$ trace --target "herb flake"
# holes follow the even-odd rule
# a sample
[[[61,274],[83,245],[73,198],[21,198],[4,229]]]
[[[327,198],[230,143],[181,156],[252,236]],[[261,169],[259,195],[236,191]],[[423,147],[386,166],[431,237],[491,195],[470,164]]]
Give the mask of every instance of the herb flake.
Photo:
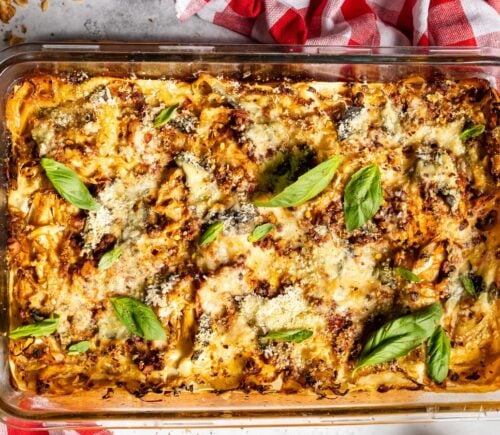
[[[50,158],[42,158],[40,162],[48,178],[58,193],[66,200],[70,203],[81,209],[95,211],[100,208],[100,204],[93,198],[85,184],[81,180],[76,172],[65,165]]]
[[[286,342],[290,342],[299,343],[309,338],[313,335],[313,331],[305,329],[293,329],[291,330],[287,330],[271,332],[259,338],[261,342],[275,341]]]
[[[479,124],[463,131],[462,132],[459,137],[461,141],[465,142],[470,139],[474,137],[476,137],[482,134],[485,130],[485,126],[481,124]]]
[[[415,274],[411,271],[410,270],[400,266],[399,266],[395,268],[396,273],[403,278],[408,281],[417,283],[421,282],[419,276]]]
[[[121,257],[122,253],[122,248],[120,247],[115,247],[115,248],[105,253],[101,258],[98,264],[98,269],[101,270],[106,270],[108,269]]]
[[[9,333],[9,338],[15,340],[20,338],[31,337],[37,337],[46,336],[50,335],[56,331],[60,320],[59,316],[55,315],[54,316],[32,324],[20,326],[21,327],[16,328]]]
[[[221,220],[210,225],[207,228],[201,236],[199,244],[201,246],[205,246],[209,244],[215,240],[219,234],[223,231],[224,227],[224,224]]]
[[[265,223],[255,227],[252,233],[248,238],[248,241],[253,243],[254,242],[260,241],[262,239],[275,228],[275,225],[271,223]]]
[[[362,226],[375,215],[383,201],[383,192],[381,184],[381,173],[377,165],[370,165],[359,170],[351,177],[344,191],[344,215],[346,228],[350,232]]]
[[[473,282],[469,277],[465,275],[461,275],[459,279],[465,291],[472,297],[477,297],[477,293]]]
[[[69,346],[68,351],[68,355],[72,356],[84,353],[89,350],[91,343],[88,341],[83,341],[76,343]]]
[[[337,155],[321,163],[312,169],[302,175],[293,183],[288,186],[282,191],[271,199],[267,201],[254,201],[254,204],[259,207],[289,207],[298,206],[306,202],[320,194],[330,183],[337,169],[340,162],[340,156]]]
[[[398,318],[389,322],[384,325],[373,334],[363,348],[360,354],[356,369],[357,370],[363,367],[391,361],[405,355],[423,343],[434,331],[442,316],[442,306],[438,303],[434,303],[425,309],[409,315]]]
[[[154,120],[153,125],[155,128],[159,128],[167,123],[171,120],[173,115],[179,106],[179,104],[177,103],[162,110],[159,114]]]
[[[131,334],[141,337],[147,340],[166,340],[166,333],[152,309],[143,303],[135,299],[124,296],[117,296],[110,299],[115,313],[120,321],[125,325]]]
[[[427,371],[430,377],[437,383],[442,383],[448,374],[451,351],[451,345],[448,337],[444,330],[440,327],[437,327],[427,342],[427,362],[426,360]]]

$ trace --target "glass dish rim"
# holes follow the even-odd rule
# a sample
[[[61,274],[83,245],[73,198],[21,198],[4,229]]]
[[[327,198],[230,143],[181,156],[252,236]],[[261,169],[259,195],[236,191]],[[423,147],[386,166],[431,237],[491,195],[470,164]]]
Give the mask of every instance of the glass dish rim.
[[[130,63],[165,62],[171,57],[186,56],[186,61],[193,60],[234,63],[250,59],[272,63],[307,62],[342,64],[401,64],[446,65],[456,63],[486,66],[500,66],[500,48],[492,47],[408,47],[296,46],[285,46],[262,44],[197,44],[133,42],[135,43],[110,42],[88,43],[60,42],[56,43],[26,43],[0,50],[0,74],[16,63],[27,61],[60,62],[64,61],[83,62],[117,62],[123,59]],[[360,409],[344,418],[337,414],[326,417],[315,414],[304,416],[299,412],[292,413],[278,419],[278,424],[284,424],[284,418],[294,419],[289,425],[330,424],[363,424],[367,417],[373,423],[383,423],[400,419],[402,414],[412,421],[422,421],[451,417],[454,413],[462,414],[456,418],[489,418],[500,419],[500,395],[497,394],[492,401],[485,404],[479,401],[437,404],[433,407],[416,403],[396,409],[386,409],[380,406]],[[230,419],[219,419],[212,415],[196,417],[214,422],[205,424],[195,422],[192,417],[165,420],[157,427],[221,427],[239,425],[258,426],[265,416],[250,413],[238,415],[235,411]],[[130,426],[126,422],[158,419],[161,413],[151,415],[139,414],[127,416],[118,412],[106,416],[102,415],[95,419],[88,415],[37,415],[52,423],[63,421],[106,421],[121,418],[128,425],[116,427],[138,427],[134,425]],[[33,420],[30,416],[22,415],[0,400],[0,416],[9,424],[8,416],[21,420]],[[192,424],[187,426],[186,419]]]

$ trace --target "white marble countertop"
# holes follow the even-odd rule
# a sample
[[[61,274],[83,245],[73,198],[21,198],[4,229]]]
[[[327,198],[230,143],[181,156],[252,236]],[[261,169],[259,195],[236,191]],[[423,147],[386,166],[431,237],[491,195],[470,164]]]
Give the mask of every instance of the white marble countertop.
[[[42,13],[39,0],[30,0],[29,5],[25,7],[19,7],[15,17],[7,24],[0,24],[0,29],[5,36],[8,31],[28,42],[41,41],[51,42],[73,40],[156,41],[168,42],[239,43],[250,42],[246,37],[203,21],[195,17],[182,24],[176,18],[173,0],[49,0],[49,9]],[[441,422],[409,425],[345,426],[326,428],[290,428],[286,429],[272,428],[204,429],[187,431],[191,434],[198,435],[297,435],[305,433],[316,435],[400,435],[430,435],[467,435],[500,433],[500,421],[468,421],[466,422]],[[142,431],[116,431],[117,434],[130,434],[143,432]],[[173,435],[187,432],[184,430],[168,430]],[[1,48],[6,48],[7,40],[0,40]],[[22,33],[25,25],[27,33]]]

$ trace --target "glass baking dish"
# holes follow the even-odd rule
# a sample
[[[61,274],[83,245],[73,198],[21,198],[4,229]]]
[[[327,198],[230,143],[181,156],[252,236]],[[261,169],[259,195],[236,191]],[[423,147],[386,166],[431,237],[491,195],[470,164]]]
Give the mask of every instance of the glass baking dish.
[[[10,382],[6,333],[8,329],[8,287],[5,259],[7,236],[5,163],[8,140],[4,121],[5,99],[14,83],[25,75],[34,72],[58,73],[75,71],[120,76],[189,78],[201,71],[244,78],[295,77],[332,81],[391,81],[413,74],[454,78],[479,77],[487,79],[497,90],[500,77],[500,48],[431,48],[409,47],[386,48],[346,47],[285,47],[258,45],[223,46],[152,44],[24,44],[0,52],[0,180],[3,186],[0,190],[0,259],[2,266],[0,276],[0,416],[5,423],[15,425],[16,420],[42,420],[46,427],[83,427],[98,424],[109,427],[219,427],[224,426],[368,424],[387,422],[408,422],[447,419],[500,419],[500,392],[455,392],[392,391],[385,393],[358,393],[320,399],[314,394],[268,394],[233,392],[221,394],[208,393],[150,394],[139,398],[117,388],[111,393],[106,389],[84,392],[63,396],[40,396],[33,393],[17,391]]]

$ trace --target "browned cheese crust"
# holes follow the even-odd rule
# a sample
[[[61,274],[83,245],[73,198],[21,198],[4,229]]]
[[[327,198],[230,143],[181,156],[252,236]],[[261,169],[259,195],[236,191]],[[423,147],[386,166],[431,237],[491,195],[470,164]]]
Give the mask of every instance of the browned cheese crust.
[[[412,77],[397,83],[342,83],[279,81],[265,84],[203,75],[193,81],[160,80],[78,76],[37,75],[15,84],[7,103],[7,123],[12,142],[9,158],[9,276],[11,329],[57,314],[61,317],[57,331],[48,336],[10,340],[10,362],[16,387],[40,393],[64,393],[118,384],[139,395],[152,390],[249,390],[286,392],[311,391],[327,394],[391,388],[476,391],[498,389],[500,340],[498,323],[500,159],[499,99],[495,91],[483,80],[448,81]],[[426,373],[424,345],[395,361],[352,372],[358,355],[369,334],[388,320],[434,303],[441,301],[444,313],[441,323],[452,342],[450,374],[442,385],[435,384]],[[345,185],[356,170],[374,163],[381,169],[384,200],[376,215],[360,229],[346,232],[342,203]],[[308,169],[338,153],[342,160],[332,182],[320,195],[302,205],[289,208],[254,207],[254,198],[269,198]],[[148,341],[132,336],[114,314],[109,297],[123,295],[140,299],[153,309],[168,335],[167,341]],[[75,170],[102,207],[97,212],[81,210],[65,201],[55,190],[40,165],[40,157],[51,157]],[[300,328],[313,331],[312,337],[300,343],[258,341],[268,331]],[[214,221],[224,221],[224,231],[208,246],[199,246],[200,234]],[[123,256],[106,271],[96,268],[101,256],[115,246],[122,247]],[[256,225],[269,221],[276,228],[258,243],[247,239]],[[152,123],[161,110],[174,104],[180,105],[171,121],[156,129]],[[486,126],[486,132],[463,143],[458,136],[463,130],[478,123]],[[458,277],[470,272],[479,294],[474,298],[465,292]],[[404,266],[420,276],[420,283],[408,282],[393,272],[395,266]],[[91,341],[90,349],[81,355],[68,355],[68,347],[83,340]]]

